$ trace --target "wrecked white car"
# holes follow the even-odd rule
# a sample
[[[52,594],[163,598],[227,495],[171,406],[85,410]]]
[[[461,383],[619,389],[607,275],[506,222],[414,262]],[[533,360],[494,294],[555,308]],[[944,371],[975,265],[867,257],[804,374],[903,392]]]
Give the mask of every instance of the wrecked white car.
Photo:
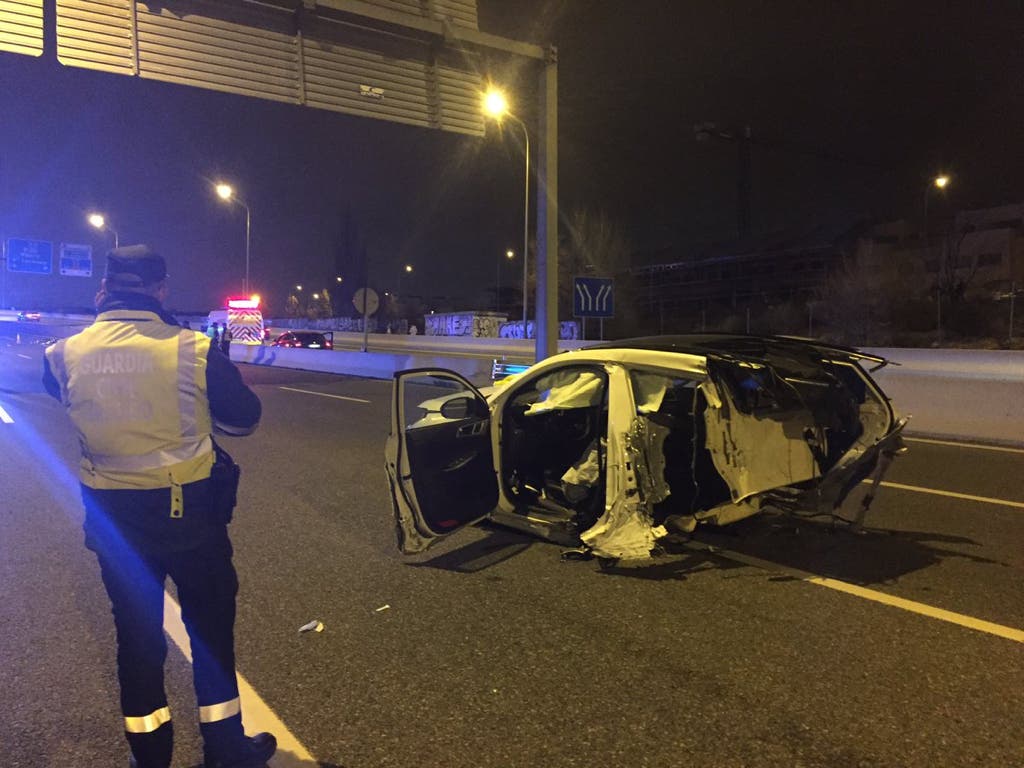
[[[803,515],[831,514],[858,483],[871,476],[874,483],[854,524],[861,523],[874,489],[893,456],[902,449],[900,435],[904,424],[863,366],[882,367],[886,360],[854,350],[783,337],[705,335],[650,337],[594,346],[548,358],[499,386],[480,391],[455,372],[430,368],[396,372],[391,430],[385,451],[400,550],[407,554],[421,552],[438,539],[485,518],[609,559],[642,559],[660,552],[659,540],[686,534],[703,525],[726,525],[770,508]]]

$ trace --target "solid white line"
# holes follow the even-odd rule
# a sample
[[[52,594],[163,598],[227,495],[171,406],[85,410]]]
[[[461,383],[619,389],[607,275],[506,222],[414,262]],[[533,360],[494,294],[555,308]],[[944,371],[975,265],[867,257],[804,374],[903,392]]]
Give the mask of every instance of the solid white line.
[[[1024,454],[1024,449],[1005,446],[1001,446],[969,443],[921,438],[904,437],[904,441],[946,446],[977,449],[1020,454]]]
[[[13,419],[6,411],[1,405],[0,407],[0,420],[4,423],[11,424],[15,423]]]
[[[317,762],[308,751],[289,730],[241,674],[237,674],[237,678],[242,707],[243,723],[249,733],[265,731],[272,733],[278,741],[278,752],[271,761],[273,768],[289,768],[301,766],[318,766]],[[190,663],[192,659],[190,640],[181,618],[180,607],[171,595],[165,592],[164,611],[164,630]]]
[[[279,389],[295,392],[349,401],[363,403],[371,403],[372,401],[364,399],[352,397],[336,395],[306,390],[283,386],[280,386]]]
[[[1024,631],[924,604],[833,579],[822,577],[813,577],[806,580],[807,582],[884,604],[907,611],[1001,637],[1020,643],[1024,643]]]
[[[888,481],[883,481],[879,484],[886,487],[915,492],[948,497],[1016,508],[1024,509],[1024,502],[1020,502],[993,498],[927,488],[896,483]]]
[[[1019,643],[1024,643],[1024,631],[895,596],[834,579],[824,577],[769,561],[715,547],[707,547],[703,550],[737,562],[764,570],[784,573],[804,582],[846,593],[847,594],[974,630],[1001,637]]]

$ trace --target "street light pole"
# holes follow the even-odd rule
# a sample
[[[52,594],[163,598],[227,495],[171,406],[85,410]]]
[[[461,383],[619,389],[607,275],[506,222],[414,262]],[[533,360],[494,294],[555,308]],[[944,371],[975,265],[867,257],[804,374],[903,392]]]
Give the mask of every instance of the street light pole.
[[[217,195],[223,200],[234,203],[244,208],[246,213],[246,236],[245,259],[245,275],[243,285],[243,293],[248,297],[249,291],[250,261],[251,225],[251,212],[249,206],[235,194],[234,190],[230,185],[223,183],[218,183],[215,188]]]
[[[502,262],[500,258],[497,262],[497,280],[495,310],[496,312],[500,312],[501,302],[501,280]],[[511,260],[514,258],[514,252],[510,249],[508,249],[505,254],[506,259]]]
[[[524,195],[523,234],[523,271],[522,286],[523,308],[523,330],[524,338],[529,338],[527,320],[528,298],[528,263],[527,259],[529,210],[530,166],[530,148],[529,135],[526,125],[519,118],[507,111],[506,115],[519,124],[523,131],[525,147]]]
[[[116,250],[119,246],[119,237],[117,232],[106,220],[104,215],[99,213],[93,213],[88,216],[88,222],[95,228],[99,230],[105,230],[111,232],[114,237],[114,246]]]
[[[246,252],[245,275],[243,293],[248,298],[249,292],[250,270],[251,214],[249,207],[240,201],[238,203],[244,206],[246,213]]]
[[[928,206],[929,202],[929,195],[932,186],[939,190],[944,190],[951,180],[947,174],[940,174],[932,179],[931,183],[925,187],[923,209],[923,233],[925,257],[925,265],[926,271],[931,251],[929,235]],[[936,283],[937,321],[937,335],[941,340],[942,332],[941,305],[942,293],[941,295],[942,264],[939,264]]]
[[[529,202],[530,172],[530,143],[529,132],[524,122],[508,110],[507,98],[499,91],[491,89],[484,96],[483,106],[485,113],[499,120],[503,117],[508,117],[519,125],[523,132],[525,153],[523,237],[523,338],[529,338],[527,322],[528,312],[528,263],[527,258],[528,248]]]

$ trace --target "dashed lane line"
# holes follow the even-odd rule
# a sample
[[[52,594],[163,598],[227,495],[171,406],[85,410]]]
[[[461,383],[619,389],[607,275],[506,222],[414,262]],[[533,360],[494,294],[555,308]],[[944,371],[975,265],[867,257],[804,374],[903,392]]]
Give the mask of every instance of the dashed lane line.
[[[244,724],[248,733],[254,733],[264,731],[272,733],[278,740],[278,752],[270,762],[271,768],[298,768],[303,765],[313,767],[319,764],[241,674],[237,674]],[[190,640],[181,618],[180,607],[171,595],[165,592],[164,611],[164,630],[190,663],[192,659]]]
[[[770,572],[782,573],[804,582],[823,587],[913,613],[1024,644],[1024,630],[1006,626],[940,608],[834,579],[825,577],[755,557],[715,547],[691,545],[691,549],[702,551]]]
[[[903,439],[908,442],[912,442],[945,446],[1002,452],[1020,454],[1024,454],[1024,449],[1005,446],[991,445],[922,438],[904,437]]]
[[[902,490],[978,502],[1020,509],[1024,509],[1024,502],[1014,501],[941,490],[909,485],[887,481],[881,481],[880,486]]]
[[[346,396],[337,395],[283,386],[279,386],[279,389],[294,392],[348,401],[368,404],[372,402],[371,400]]]
[[[20,357],[26,359],[31,360],[34,359],[30,356],[19,353],[15,353]]]
[[[13,424],[14,420],[2,406],[0,406],[0,421],[7,424]]]

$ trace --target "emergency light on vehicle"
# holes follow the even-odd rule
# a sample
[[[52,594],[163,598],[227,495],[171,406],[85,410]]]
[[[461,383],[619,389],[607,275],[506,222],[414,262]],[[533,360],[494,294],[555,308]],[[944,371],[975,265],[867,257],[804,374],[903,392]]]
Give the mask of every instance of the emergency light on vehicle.
[[[260,296],[254,295],[247,299],[233,299],[229,298],[227,301],[228,308],[235,309],[258,309],[260,305]]]

